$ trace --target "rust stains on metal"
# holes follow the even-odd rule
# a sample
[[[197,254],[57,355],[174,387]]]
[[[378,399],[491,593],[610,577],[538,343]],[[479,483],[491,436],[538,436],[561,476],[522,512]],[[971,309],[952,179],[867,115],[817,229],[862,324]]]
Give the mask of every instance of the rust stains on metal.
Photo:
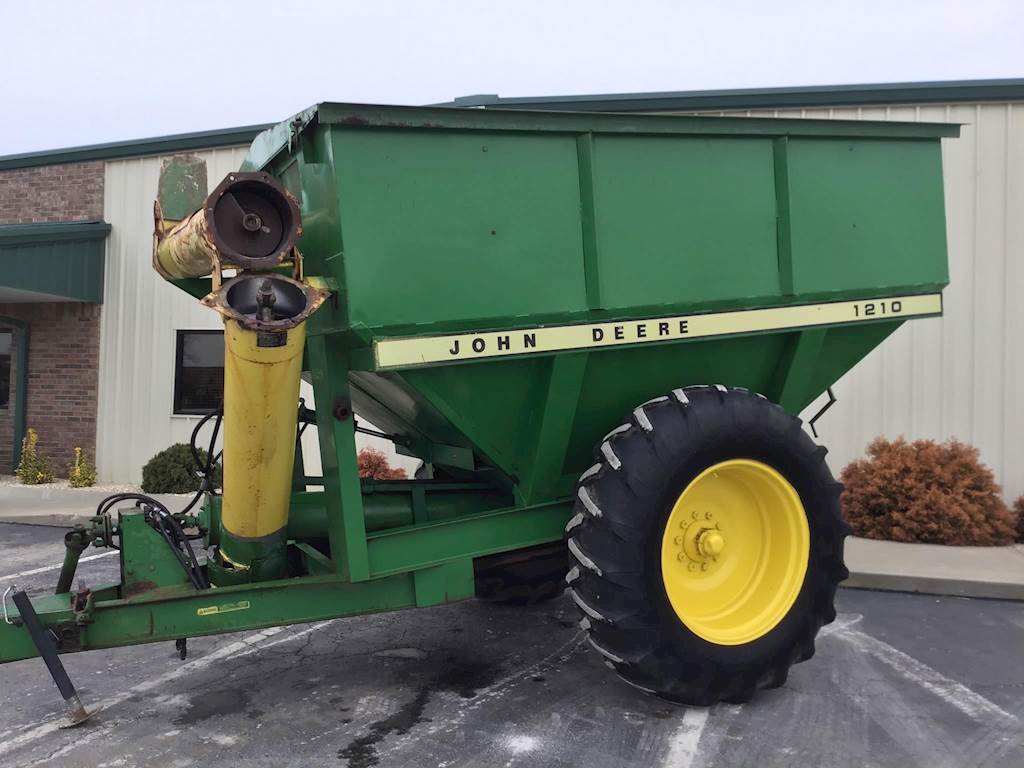
[[[143,593],[152,591],[160,587],[157,583],[147,580],[132,580],[125,585],[124,594],[127,598]]]

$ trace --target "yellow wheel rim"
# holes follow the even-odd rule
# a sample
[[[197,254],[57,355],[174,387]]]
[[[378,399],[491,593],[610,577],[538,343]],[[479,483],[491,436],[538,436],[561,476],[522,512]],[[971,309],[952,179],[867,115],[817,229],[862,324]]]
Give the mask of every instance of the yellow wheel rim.
[[[795,489],[780,473],[764,463],[744,458],[720,462],[703,471],[683,490],[673,506],[664,531],[661,552],[662,577],[671,606],[688,629],[709,642],[722,645],[738,645],[754,641],[771,631],[790,610],[803,585],[809,553],[810,535],[804,508]]]

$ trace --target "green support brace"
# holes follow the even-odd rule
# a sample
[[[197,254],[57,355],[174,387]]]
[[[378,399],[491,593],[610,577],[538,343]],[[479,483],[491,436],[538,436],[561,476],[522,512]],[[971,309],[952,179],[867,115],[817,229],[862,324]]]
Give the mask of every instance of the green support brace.
[[[535,503],[541,498],[550,498],[553,490],[561,476],[588,360],[588,352],[577,352],[552,358],[547,393],[543,406],[531,472],[523,478],[517,489],[517,494],[525,505]]]
[[[355,427],[348,381],[347,351],[343,348],[337,348],[330,337],[318,335],[309,337],[307,344],[311,363],[327,506],[331,558],[340,576],[354,582],[369,578],[365,523],[355,441]]]

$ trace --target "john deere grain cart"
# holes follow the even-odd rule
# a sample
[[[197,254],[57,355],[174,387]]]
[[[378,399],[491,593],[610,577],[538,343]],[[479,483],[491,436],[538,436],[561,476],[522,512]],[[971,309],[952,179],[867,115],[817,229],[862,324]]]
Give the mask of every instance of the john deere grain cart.
[[[907,319],[940,315],[947,276],[940,140],[959,131],[949,125],[554,113],[320,104],[259,135],[242,167],[198,205],[184,205],[162,186],[154,259],[156,269],[224,317],[226,353],[223,416],[223,495],[205,493],[201,505],[179,514],[146,497],[115,498],[99,510],[91,529],[72,531],[57,594],[31,602],[18,592],[0,629],[0,661],[44,655],[63,682],[58,653],[221,633],[448,602],[482,593],[526,600],[543,594],[555,569],[594,648],[621,678],[639,688],[685,704],[747,700],[757,689],[781,685],[791,665],[812,656],[817,631],[834,618],[833,594],[845,575],[839,486],[797,415]],[[354,439],[362,418],[424,464],[421,480],[360,481]],[[71,591],[75,561],[86,544],[120,545],[121,584]],[[323,478],[308,478],[295,452],[296,434],[310,422],[317,424]],[[316,412],[299,405],[302,372],[311,374]]]

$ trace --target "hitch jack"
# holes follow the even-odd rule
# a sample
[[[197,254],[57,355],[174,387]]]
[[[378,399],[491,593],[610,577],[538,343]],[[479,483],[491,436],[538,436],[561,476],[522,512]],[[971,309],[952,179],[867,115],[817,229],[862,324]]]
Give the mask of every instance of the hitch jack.
[[[24,625],[58,688],[66,704],[68,721],[64,727],[75,727],[88,719],[92,714],[85,709],[59,657],[56,645],[51,630],[44,628],[24,589],[13,592],[12,599],[20,614],[20,620]]]

